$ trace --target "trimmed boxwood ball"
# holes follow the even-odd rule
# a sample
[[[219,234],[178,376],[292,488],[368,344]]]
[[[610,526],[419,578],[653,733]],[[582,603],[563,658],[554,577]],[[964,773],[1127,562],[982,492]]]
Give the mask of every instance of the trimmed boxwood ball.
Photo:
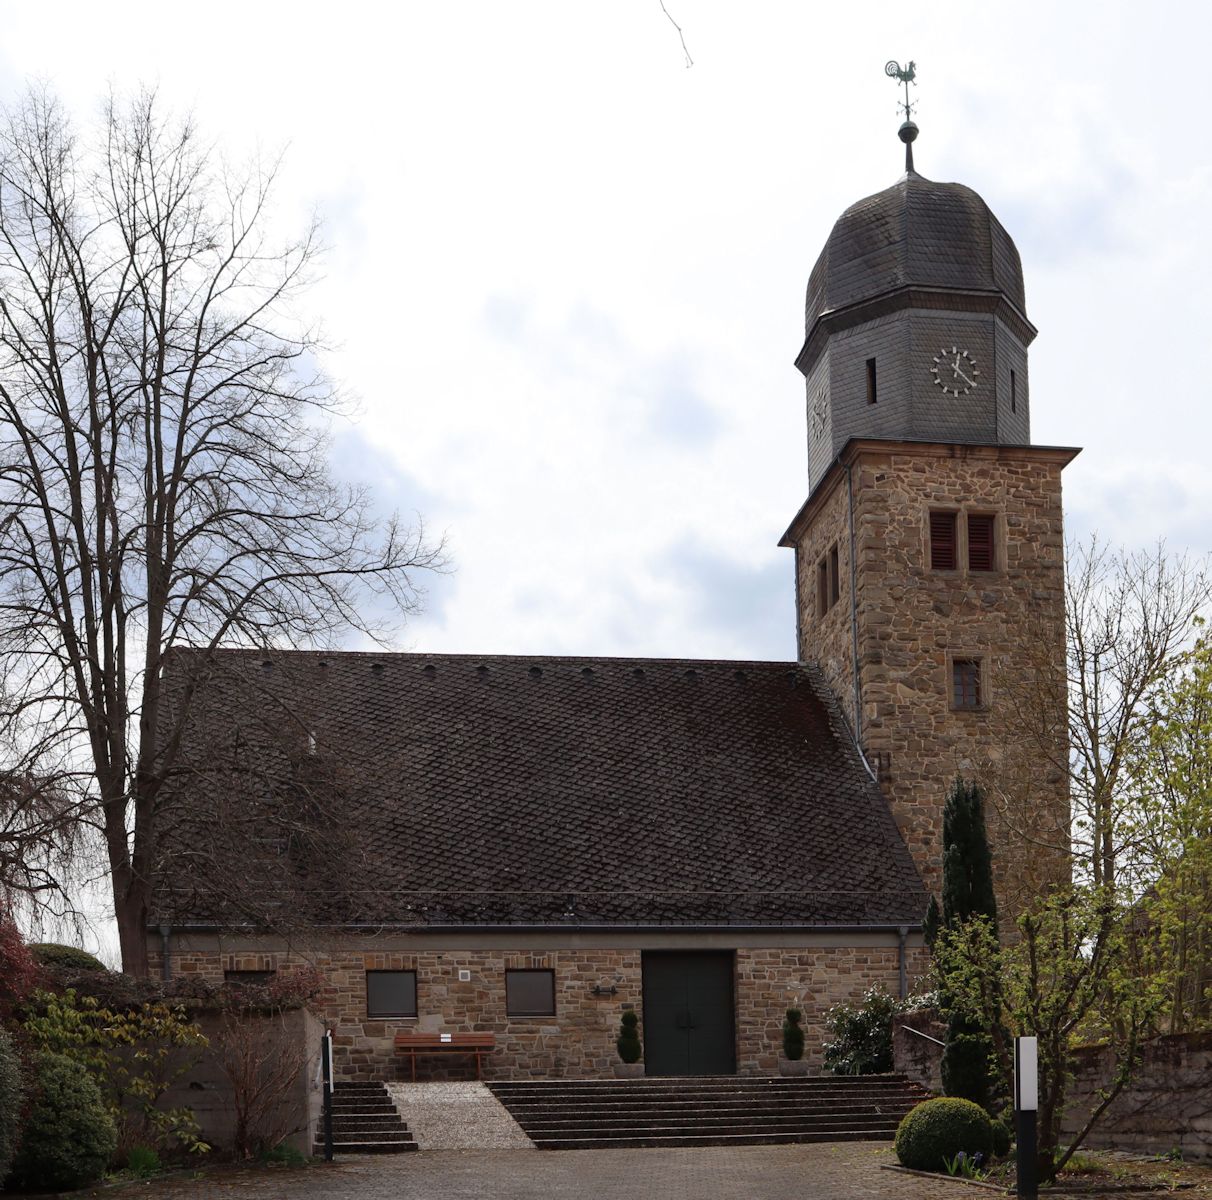
[[[896,1134],[895,1147],[898,1159],[903,1166],[916,1170],[944,1171],[944,1161],[963,1151],[968,1155],[979,1153],[989,1157],[993,1143],[992,1123],[987,1113],[979,1106],[967,1100],[947,1097],[924,1101],[911,1110],[901,1122]]]
[[[101,1177],[115,1151],[117,1139],[114,1122],[94,1081],[84,1067],[67,1056],[43,1051],[35,1057],[31,1091],[33,1100],[13,1164],[11,1182],[26,1190],[47,1191],[79,1188]]]

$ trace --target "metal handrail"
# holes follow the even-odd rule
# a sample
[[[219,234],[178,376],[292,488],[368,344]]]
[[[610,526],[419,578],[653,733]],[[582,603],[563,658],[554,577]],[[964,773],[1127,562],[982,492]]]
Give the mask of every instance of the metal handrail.
[[[912,1027],[902,1024],[899,1028],[903,1031],[912,1033],[937,1045],[945,1047],[945,1042]]]

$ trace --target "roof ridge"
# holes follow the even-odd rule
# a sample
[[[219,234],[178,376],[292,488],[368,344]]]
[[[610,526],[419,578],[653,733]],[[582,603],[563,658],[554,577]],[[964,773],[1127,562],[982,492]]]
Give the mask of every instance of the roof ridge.
[[[179,647],[174,649],[177,654],[209,655],[216,658],[247,657],[270,661],[277,659],[334,659],[378,661],[445,661],[475,665],[487,662],[514,663],[525,665],[537,663],[601,664],[689,667],[743,668],[797,671],[804,665],[793,660],[776,660],[681,658],[607,655],[489,654],[387,650],[376,651],[366,650],[270,649],[223,647],[207,650]]]

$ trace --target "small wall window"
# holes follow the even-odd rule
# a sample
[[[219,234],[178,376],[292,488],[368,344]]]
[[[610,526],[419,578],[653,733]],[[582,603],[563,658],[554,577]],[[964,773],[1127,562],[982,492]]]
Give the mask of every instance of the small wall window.
[[[954,658],[951,665],[952,683],[952,707],[956,709],[980,709],[984,703],[981,676],[981,661],[975,658]]]
[[[931,512],[930,517],[930,557],[932,570],[956,570],[958,565],[957,530],[957,514],[953,512]]]
[[[238,987],[248,985],[255,986],[262,986],[267,984],[275,978],[276,972],[272,970],[224,970],[224,983]]]
[[[1010,372],[1010,393],[1011,411],[1016,413],[1016,374],[1013,368]]]
[[[375,970],[366,972],[367,1016],[372,1017],[415,1017],[417,1013],[416,971]]]
[[[840,598],[840,559],[838,543],[834,543],[829,550],[819,561],[817,567],[817,617],[822,619]]]
[[[996,557],[994,537],[995,519],[992,514],[969,514],[967,519],[968,563],[970,571],[993,571],[996,566]]]
[[[506,970],[506,990],[507,1016],[555,1016],[554,971],[546,969]]]
[[[866,391],[868,404],[875,404],[877,401],[877,383],[876,362],[875,358],[866,359]]]

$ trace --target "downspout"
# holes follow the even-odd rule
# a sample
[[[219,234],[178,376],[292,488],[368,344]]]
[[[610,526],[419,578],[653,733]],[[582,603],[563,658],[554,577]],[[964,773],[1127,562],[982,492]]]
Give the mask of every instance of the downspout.
[[[903,925],[898,928],[899,999],[904,1000],[908,998],[907,965],[907,943],[908,927]]]
[[[172,977],[170,954],[170,942],[172,927],[168,924],[160,924],[159,931],[162,941],[162,980],[167,983]]]
[[[850,607],[852,642],[853,701],[853,732],[856,750],[871,779],[878,783],[878,777],[866,758],[862,744],[862,715],[857,614],[857,582],[856,537],[854,519],[854,500],[852,480],[852,469],[850,463],[843,463],[847,481],[850,575]]]

